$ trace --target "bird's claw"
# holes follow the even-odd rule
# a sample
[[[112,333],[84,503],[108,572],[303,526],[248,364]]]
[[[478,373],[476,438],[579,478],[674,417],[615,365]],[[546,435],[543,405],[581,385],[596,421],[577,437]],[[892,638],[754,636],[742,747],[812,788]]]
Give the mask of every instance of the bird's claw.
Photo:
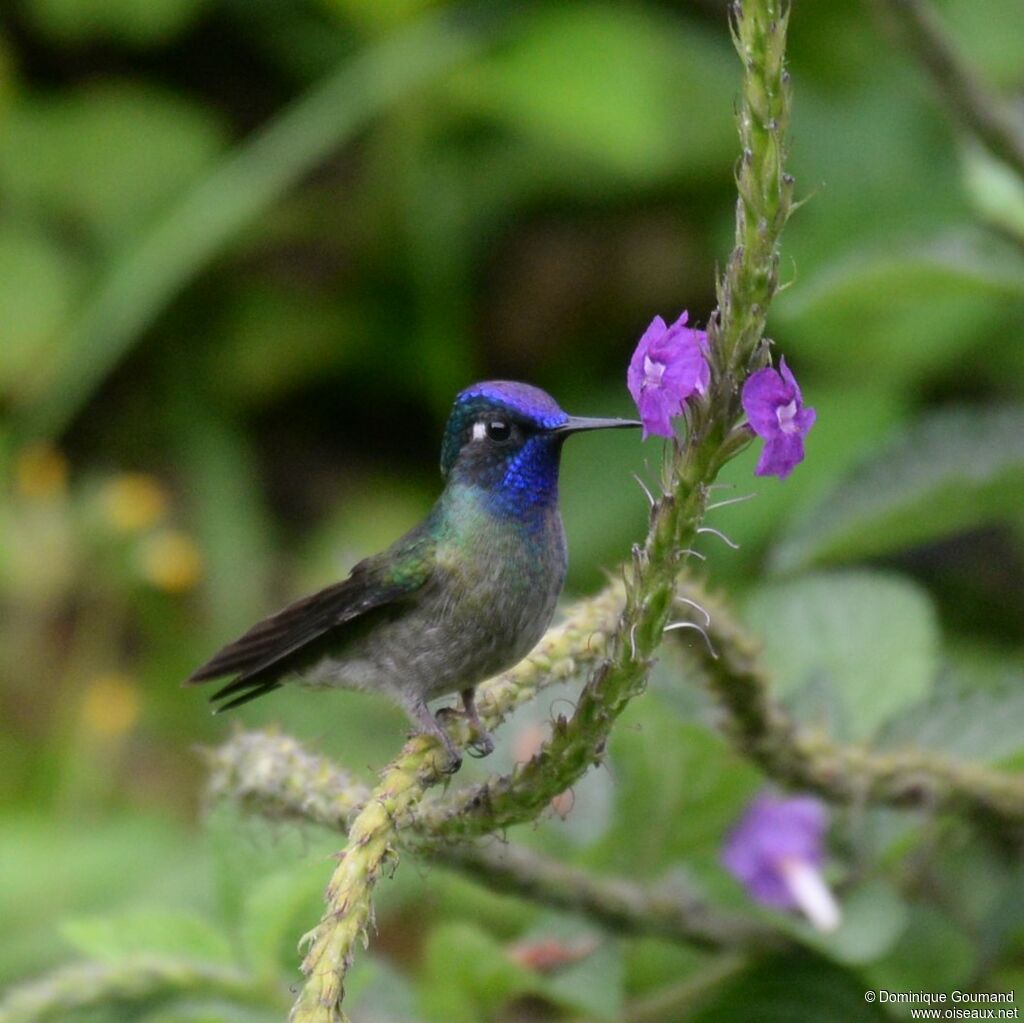
[[[459,752],[453,748],[448,748],[442,758],[439,771],[443,775],[448,776],[453,775],[458,772],[461,767],[463,758]]]
[[[467,752],[475,758],[483,758],[491,754],[495,748],[495,743],[493,738],[488,732],[484,731],[468,745]]]

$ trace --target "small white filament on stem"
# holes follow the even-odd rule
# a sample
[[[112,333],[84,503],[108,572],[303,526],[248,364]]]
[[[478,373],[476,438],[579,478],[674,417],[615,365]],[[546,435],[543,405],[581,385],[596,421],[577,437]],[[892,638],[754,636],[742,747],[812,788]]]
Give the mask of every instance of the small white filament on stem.
[[[735,550],[740,550],[740,545],[734,542],[721,531],[709,526],[702,526],[697,529],[697,534],[711,534],[716,536],[723,541],[726,545]]]
[[[695,631],[700,634],[703,638],[710,654],[713,659],[717,660],[719,655],[712,644],[705,630],[701,625],[691,622],[676,622],[665,626],[663,632],[667,632],[687,629]]]
[[[656,502],[650,490],[644,482],[640,475],[634,472],[633,477],[636,481],[644,493],[649,503],[649,507],[653,508]]]
[[[712,621],[710,613],[701,605],[697,602],[684,596],[678,595],[674,598],[678,602],[690,606],[699,612],[705,619],[705,625],[710,628]]]
[[[731,505],[742,503],[758,497],[757,491],[749,494],[726,499],[707,505],[704,511],[708,512]]]

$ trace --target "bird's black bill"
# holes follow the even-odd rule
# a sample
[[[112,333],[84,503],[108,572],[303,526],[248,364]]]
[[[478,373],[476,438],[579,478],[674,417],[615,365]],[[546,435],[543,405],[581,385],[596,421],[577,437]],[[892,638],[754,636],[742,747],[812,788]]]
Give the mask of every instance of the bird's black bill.
[[[613,418],[598,418],[570,416],[566,422],[554,428],[550,432],[563,435],[591,430],[606,429],[616,429],[641,427],[642,423],[638,421]]]

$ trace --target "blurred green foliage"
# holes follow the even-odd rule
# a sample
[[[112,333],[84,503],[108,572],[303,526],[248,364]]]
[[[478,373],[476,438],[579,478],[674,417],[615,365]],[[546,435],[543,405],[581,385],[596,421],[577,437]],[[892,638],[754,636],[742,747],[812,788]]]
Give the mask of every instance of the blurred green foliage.
[[[281,1018],[296,974],[295,940],[316,918],[332,839],[219,814],[201,823],[198,746],[229,728],[177,682],[219,643],[285,599],[333,579],[416,521],[434,499],[439,435],[453,392],[476,378],[528,378],[580,413],[626,414],[625,361],[653,314],[706,320],[732,228],[736,70],[723,3],[560,3],[465,11],[443,2],[172,0],[12,0],[0,15],[0,738],[1,982],[24,979],[75,954],[116,964],[144,952],[224,964],[249,979],[257,996],[228,1013],[224,989],[139,1006],[135,1016],[156,1021]],[[785,483],[752,479],[753,450],[728,468],[727,479],[759,498],[715,513],[741,551],[706,543],[709,576],[739,596],[795,713],[844,737],[945,749],[1018,767],[1024,762],[1024,383],[1024,185],[958,136],[869,4],[796,3],[789,46],[796,94],[791,165],[807,201],[786,231],[783,292],[770,325],[819,415],[805,464]],[[702,1021],[741,1018],[876,1020],[863,988],[1013,987],[1024,947],[1024,874],[993,834],[858,807],[838,815],[835,849],[848,924],[828,941],[790,924],[806,951],[717,976],[706,955],[657,942],[617,939],[434,869],[403,872],[381,890],[378,942],[354,970],[349,1006],[354,1020],[484,1021],[518,1003],[525,1019],[677,1019],[656,1000],[679,987]],[[745,899],[716,863],[721,838],[762,779],[711,729],[708,709],[665,664],[616,732],[610,766],[581,785],[573,811],[519,837],[584,864],[653,878],[683,871],[716,898],[741,908]],[[562,483],[575,591],[594,588],[643,532],[646,504],[630,473],[656,474],[658,446],[610,435],[569,448]],[[239,713],[245,723],[278,722],[367,775],[397,747],[405,719],[372,696],[283,693]],[[1024,6],[1012,0],[946,0],[940,11],[973,60],[1006,91],[1024,88]],[[544,973],[509,952],[538,937],[594,946],[571,968]]]

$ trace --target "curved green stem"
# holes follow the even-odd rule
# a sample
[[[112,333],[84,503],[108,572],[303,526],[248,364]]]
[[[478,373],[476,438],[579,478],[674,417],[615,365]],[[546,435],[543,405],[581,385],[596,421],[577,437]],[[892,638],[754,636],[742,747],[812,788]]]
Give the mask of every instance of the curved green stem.
[[[770,678],[760,659],[760,642],[741,626],[725,605],[691,581],[684,581],[679,593],[706,609],[711,619],[707,632],[718,657],[696,643],[688,648],[689,656],[696,660],[710,690],[727,714],[727,728],[740,750],[756,762],[776,781],[795,788],[814,791],[833,802],[874,803],[978,814],[1000,824],[1020,827],[1024,822],[1024,775],[996,770],[922,750],[879,751],[859,746],[837,744],[823,733],[800,727],[771,696]]]
[[[417,734],[406,745],[399,757],[385,770],[381,782],[352,819],[348,843],[326,892],[326,909],[318,927],[307,936],[313,942],[302,966],[307,978],[289,1017],[292,1023],[343,1023],[346,1018],[341,1006],[344,995],[344,983],[357,941],[367,942],[367,926],[372,920],[372,892],[385,864],[395,857],[399,827],[406,822],[427,789],[441,780],[441,751],[435,739]],[[551,630],[529,657],[514,668],[480,687],[477,702],[478,713],[488,728],[496,727],[517,705],[533,697],[540,687],[572,677],[581,667],[598,658],[606,648],[605,637],[613,627],[620,600],[616,586],[600,597],[580,603],[561,625]],[[447,723],[454,740],[464,746],[472,737],[467,722],[457,719]],[[336,805],[344,813],[351,793]]]
[[[643,884],[618,877],[601,876],[512,843],[471,844],[446,842],[421,829],[405,827],[396,836],[413,854],[474,878],[487,887],[583,914],[615,932],[653,936],[710,949],[725,947],[775,947],[781,940],[774,931],[708,905],[700,895],[676,880]],[[327,759],[310,753],[292,738],[267,732],[241,733],[206,755],[211,768],[210,795],[218,799],[232,799],[250,811],[275,819],[306,820],[344,833],[371,793]]]

